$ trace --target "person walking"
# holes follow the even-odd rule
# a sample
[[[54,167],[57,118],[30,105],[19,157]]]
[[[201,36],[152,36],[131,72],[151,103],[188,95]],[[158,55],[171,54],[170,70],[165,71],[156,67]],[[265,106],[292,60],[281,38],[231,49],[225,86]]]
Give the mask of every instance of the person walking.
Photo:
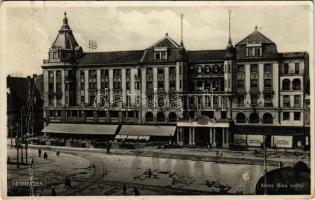
[[[139,190],[135,187],[134,188],[134,192],[135,196],[139,196],[140,194]]]
[[[57,157],[58,156],[60,155],[60,151],[58,149],[56,152]]]
[[[127,193],[127,188],[125,182],[123,185],[123,195],[127,195],[127,194],[126,191]]]
[[[32,157],[30,167],[33,168],[34,168],[34,159]]]
[[[44,160],[48,160],[48,156],[47,152],[44,152]]]
[[[51,191],[51,196],[56,196],[56,193],[55,188],[56,187],[52,186]]]
[[[40,147],[38,150],[38,156],[41,157],[41,154],[42,152]]]

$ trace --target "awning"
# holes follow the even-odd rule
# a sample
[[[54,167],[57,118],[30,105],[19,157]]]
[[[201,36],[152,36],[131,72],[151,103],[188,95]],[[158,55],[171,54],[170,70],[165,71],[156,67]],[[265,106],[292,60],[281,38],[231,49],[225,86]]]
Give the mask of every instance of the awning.
[[[49,133],[69,134],[73,134],[92,135],[114,135],[118,126],[119,125],[110,125],[90,124],[69,124],[55,123],[51,123],[43,129],[42,132]]]
[[[151,136],[140,136],[139,135],[138,140],[144,140],[149,141],[150,137]]]
[[[128,135],[128,139],[130,135],[131,136],[163,136],[167,137],[174,136],[176,128],[176,126],[164,126],[146,125],[123,125],[119,133],[119,135]]]
[[[127,135],[117,135],[116,134],[115,139],[119,139],[123,140],[127,138]]]

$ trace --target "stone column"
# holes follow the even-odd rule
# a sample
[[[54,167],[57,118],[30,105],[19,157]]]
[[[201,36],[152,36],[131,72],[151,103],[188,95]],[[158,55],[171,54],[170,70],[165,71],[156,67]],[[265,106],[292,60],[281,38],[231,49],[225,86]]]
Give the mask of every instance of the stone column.
[[[213,133],[212,128],[209,128],[209,136],[210,140],[209,138],[209,142],[212,146],[213,140]]]
[[[216,147],[216,130],[217,129],[213,128],[213,132],[212,137],[213,135],[213,140],[212,147]]]
[[[189,144],[191,145],[195,145],[195,131],[193,127],[192,127],[190,128],[189,129]]]
[[[222,146],[225,147],[225,128],[222,128]]]

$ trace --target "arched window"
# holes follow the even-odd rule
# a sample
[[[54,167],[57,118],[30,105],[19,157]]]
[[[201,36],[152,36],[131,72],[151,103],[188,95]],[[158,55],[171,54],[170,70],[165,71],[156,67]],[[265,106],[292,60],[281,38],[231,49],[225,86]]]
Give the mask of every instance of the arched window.
[[[245,123],[245,115],[242,113],[238,113],[236,117],[236,122],[239,123]]]
[[[153,120],[153,114],[151,112],[147,112],[145,116],[145,121],[150,122],[154,121]]]
[[[249,118],[249,122],[252,123],[259,123],[259,117],[257,113],[254,113],[250,114]]]
[[[205,67],[205,74],[210,74],[210,67],[211,66],[207,65]]]
[[[294,79],[292,83],[292,89],[295,90],[300,90],[301,88],[301,83],[300,79]]]
[[[165,116],[163,112],[159,112],[157,115],[157,121],[160,122],[164,122],[165,120]]]
[[[265,113],[263,116],[263,123],[266,124],[273,124],[273,116],[269,113]]]
[[[177,118],[177,117],[176,113],[172,112],[169,114],[169,122],[176,122]]]
[[[219,69],[218,70],[218,65],[214,65],[213,68],[213,74],[217,74]]]
[[[284,79],[282,82],[282,90],[290,90],[290,80],[288,79]]]
[[[199,65],[197,67],[197,73],[200,74],[202,73],[202,67],[203,66]]]

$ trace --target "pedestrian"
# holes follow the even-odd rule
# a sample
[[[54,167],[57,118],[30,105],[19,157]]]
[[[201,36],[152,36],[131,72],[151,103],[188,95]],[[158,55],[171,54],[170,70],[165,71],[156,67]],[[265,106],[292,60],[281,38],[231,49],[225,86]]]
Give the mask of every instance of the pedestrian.
[[[60,151],[58,149],[56,152],[57,157],[58,156],[60,155]]]
[[[223,157],[223,152],[221,152],[221,157]]]
[[[126,195],[127,188],[125,182],[123,185],[123,195]]]
[[[55,188],[56,187],[52,186],[51,191],[51,196],[56,196],[56,193]]]
[[[30,167],[33,168],[34,168],[34,159],[32,157],[31,162],[31,163]]]
[[[67,176],[65,180],[65,186],[69,188],[71,188],[71,181],[69,177]]]
[[[148,175],[150,179],[152,175],[152,172],[150,168],[148,170]]]
[[[135,186],[134,189],[135,196],[139,196],[140,195],[139,191]]]
[[[47,160],[48,159],[48,155],[47,152],[44,152],[44,160]]]
[[[210,144],[208,142],[207,148],[209,152],[210,150]]]
[[[219,155],[219,151],[216,151],[216,156],[218,156]]]
[[[110,144],[111,143],[107,142],[107,154],[110,154]]]
[[[41,157],[41,154],[42,152],[40,147],[38,150],[38,156]]]

